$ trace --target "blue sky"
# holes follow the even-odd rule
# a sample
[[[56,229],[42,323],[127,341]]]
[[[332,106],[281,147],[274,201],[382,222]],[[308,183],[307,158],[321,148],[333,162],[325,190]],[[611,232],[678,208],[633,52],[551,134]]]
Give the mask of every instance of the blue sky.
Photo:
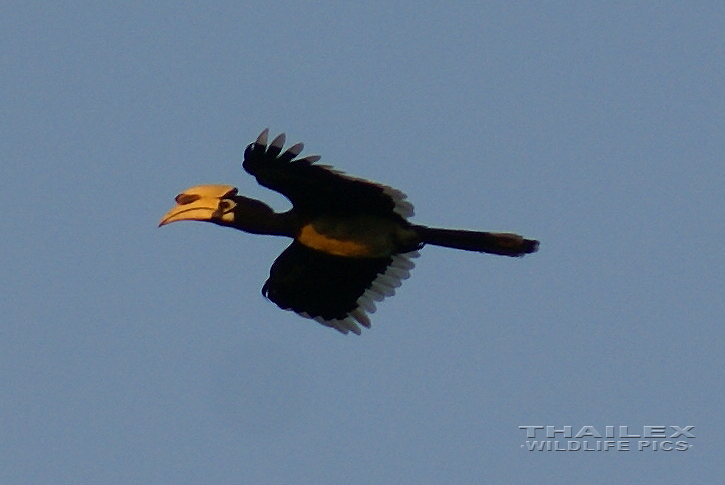
[[[723,339],[725,98],[725,5],[721,2],[296,2],[5,2],[0,8],[2,203],[0,370],[0,483],[512,483],[713,482],[722,476]],[[404,190],[416,207],[414,222],[448,227],[517,232],[542,240],[539,253],[517,260],[426,246],[410,279],[373,314],[373,329],[347,337],[277,308],[259,294],[270,265],[289,242],[198,223],[155,227],[180,190],[199,183],[227,183],[284,211],[289,206],[281,196],[260,187],[240,167],[243,148],[268,126],[344,171]],[[686,451],[636,451],[592,451],[526,451],[525,425],[582,428],[695,426]]]

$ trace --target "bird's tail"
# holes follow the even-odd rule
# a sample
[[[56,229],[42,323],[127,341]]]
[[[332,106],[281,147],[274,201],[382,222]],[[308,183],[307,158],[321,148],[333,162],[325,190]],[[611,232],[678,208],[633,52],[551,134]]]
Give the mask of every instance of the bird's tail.
[[[475,251],[508,256],[520,256],[537,251],[540,242],[534,240],[526,239],[519,235],[510,233],[498,233],[436,228],[421,226],[415,226],[421,238],[423,243],[471,251]]]

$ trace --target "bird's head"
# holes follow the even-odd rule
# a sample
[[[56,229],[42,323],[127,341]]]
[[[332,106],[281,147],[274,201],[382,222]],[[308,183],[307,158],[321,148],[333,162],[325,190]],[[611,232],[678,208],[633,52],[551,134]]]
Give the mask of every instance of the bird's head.
[[[213,222],[222,225],[231,225],[235,219],[235,214],[237,189],[229,185],[200,185],[185,190],[175,197],[176,204],[162,219],[158,226],[162,226],[174,222],[185,220]]]
[[[202,185],[189,188],[175,197],[176,205],[164,215],[158,227],[174,222],[188,220],[210,222],[220,225],[236,228],[247,232],[260,233],[269,233],[269,226],[273,221],[275,215],[270,207],[260,201],[237,195],[237,188],[229,185]]]

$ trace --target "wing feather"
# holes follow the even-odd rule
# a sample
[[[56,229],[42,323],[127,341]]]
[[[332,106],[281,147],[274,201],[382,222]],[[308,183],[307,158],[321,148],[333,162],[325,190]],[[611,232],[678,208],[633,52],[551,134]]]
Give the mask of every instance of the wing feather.
[[[392,296],[401,284],[401,279],[397,273],[389,271],[394,263],[399,264],[404,260],[407,268],[412,268],[413,264],[409,258],[418,256],[416,252],[380,258],[354,258],[335,256],[309,248],[295,241],[278,257],[271,268],[269,277],[262,289],[262,293],[282,309],[294,311],[304,317],[309,318],[343,333],[360,333],[359,324],[369,328],[370,320],[367,314],[375,311],[375,301],[381,301],[386,297]]]
[[[321,158],[313,155],[295,159],[305,146],[301,142],[282,152],[286,138],[284,134],[277,135],[267,147],[268,130],[264,130],[255,141],[246,148],[244,155],[243,168],[257,179],[258,183],[284,195],[291,201],[297,211],[303,213],[346,215],[363,213],[403,219],[413,215],[413,207],[406,199],[405,194],[398,190],[384,185],[349,176],[328,166],[313,164]]]

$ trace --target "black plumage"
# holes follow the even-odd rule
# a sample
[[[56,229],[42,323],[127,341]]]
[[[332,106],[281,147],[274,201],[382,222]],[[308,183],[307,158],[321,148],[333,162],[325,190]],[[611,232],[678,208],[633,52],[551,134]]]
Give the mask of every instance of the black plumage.
[[[162,220],[161,225],[180,220],[203,220],[253,233],[289,236],[295,240],[274,262],[261,292],[281,308],[291,310],[345,333],[349,331],[360,333],[359,325],[370,327],[369,313],[375,311],[375,302],[393,294],[413,266],[412,260],[423,245],[430,244],[502,255],[519,256],[536,251],[539,243],[514,234],[432,228],[411,223],[406,219],[413,214],[413,208],[402,192],[384,185],[348,176],[327,166],[316,164],[318,156],[298,157],[304,146],[299,143],[282,152],[286,136],[280,135],[267,145],[267,129],[244,152],[243,168],[262,185],[287,196],[293,208],[284,213],[276,213],[264,203],[238,195],[234,187],[222,185],[192,187],[177,197],[177,205]]]

